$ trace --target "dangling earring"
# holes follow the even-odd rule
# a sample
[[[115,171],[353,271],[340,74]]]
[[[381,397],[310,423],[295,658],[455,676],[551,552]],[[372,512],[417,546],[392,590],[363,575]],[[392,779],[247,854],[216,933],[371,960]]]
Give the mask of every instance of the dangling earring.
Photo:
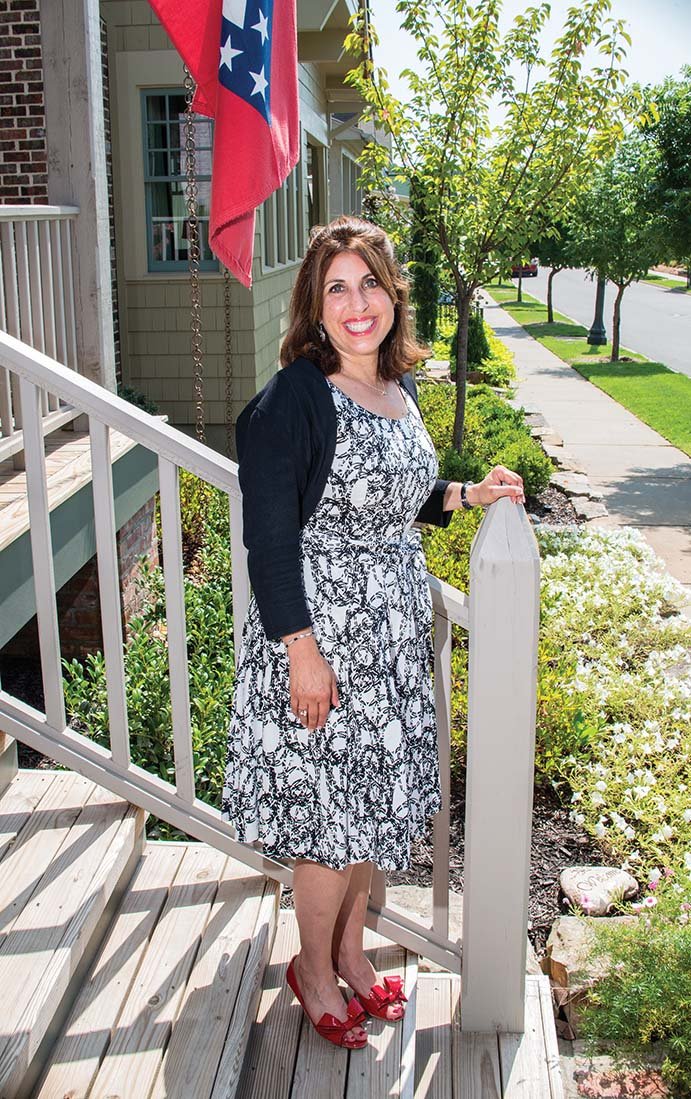
[[[324,343],[326,342],[326,332],[322,322],[319,322],[318,328],[321,342]]]

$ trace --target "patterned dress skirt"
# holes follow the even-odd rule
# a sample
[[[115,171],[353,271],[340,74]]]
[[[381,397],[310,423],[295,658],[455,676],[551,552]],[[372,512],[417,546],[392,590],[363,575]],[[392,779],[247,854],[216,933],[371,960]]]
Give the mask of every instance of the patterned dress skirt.
[[[432,680],[431,603],[420,533],[411,527],[439,472],[434,448],[412,397],[401,387],[409,412],[397,420],[366,410],[327,379],[337,411],[337,441],[334,459],[322,498],[301,533],[301,558],[305,591],[318,647],[337,677],[340,705],[331,708],[325,727],[309,732],[290,710],[289,663],[284,643],[266,638],[254,597],[250,601],[238,660],[221,810],[223,818],[234,824],[240,842],[257,843],[264,854],[274,858],[306,858],[339,870],[354,862],[371,860],[382,869],[408,868],[411,842],[423,833],[428,818],[442,809]]]

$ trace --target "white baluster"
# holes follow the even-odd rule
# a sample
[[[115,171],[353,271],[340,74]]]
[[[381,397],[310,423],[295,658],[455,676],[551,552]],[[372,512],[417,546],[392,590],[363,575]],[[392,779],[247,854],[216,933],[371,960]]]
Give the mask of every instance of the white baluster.
[[[50,519],[41,413],[40,390],[31,382],[21,377],[20,386],[23,421],[31,547],[37,619],[46,716],[49,726],[58,731],[65,730],[66,722],[62,677]]]
[[[92,478],[99,586],[99,595],[106,674],[111,752],[114,762],[125,770],[129,766],[130,760],[121,614],[119,573],[118,566],[109,428],[100,421],[90,418],[89,431],[92,466]]]
[[[193,801],[195,796],[194,772],[190,720],[189,690],[181,533],[178,466],[165,458],[159,457],[159,472],[167,632],[177,795],[180,799],[188,803]]]

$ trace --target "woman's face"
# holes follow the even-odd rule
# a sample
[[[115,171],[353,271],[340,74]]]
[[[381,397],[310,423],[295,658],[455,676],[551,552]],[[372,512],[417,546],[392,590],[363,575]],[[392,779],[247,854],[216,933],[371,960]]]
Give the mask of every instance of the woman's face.
[[[377,363],[379,346],[389,332],[394,322],[394,306],[388,294],[359,255],[352,252],[343,252],[334,257],[326,272],[323,289],[322,322],[334,349],[339,353],[342,363],[365,364]]]

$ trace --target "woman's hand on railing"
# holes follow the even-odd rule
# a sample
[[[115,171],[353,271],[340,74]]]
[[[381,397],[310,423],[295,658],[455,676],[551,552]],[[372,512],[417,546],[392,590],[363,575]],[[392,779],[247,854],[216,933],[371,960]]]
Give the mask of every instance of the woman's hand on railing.
[[[312,731],[325,725],[331,707],[340,705],[336,676],[332,668],[320,652],[313,635],[296,639],[288,648],[290,672],[290,698],[291,710],[302,724]]]
[[[525,503],[525,497],[523,481],[520,475],[504,466],[497,465],[478,483],[466,482],[466,500],[472,506],[480,506],[487,507],[503,496],[508,496],[515,503]],[[448,511],[462,508],[461,496],[462,484],[458,482],[451,482],[447,487],[444,500],[443,509]]]

